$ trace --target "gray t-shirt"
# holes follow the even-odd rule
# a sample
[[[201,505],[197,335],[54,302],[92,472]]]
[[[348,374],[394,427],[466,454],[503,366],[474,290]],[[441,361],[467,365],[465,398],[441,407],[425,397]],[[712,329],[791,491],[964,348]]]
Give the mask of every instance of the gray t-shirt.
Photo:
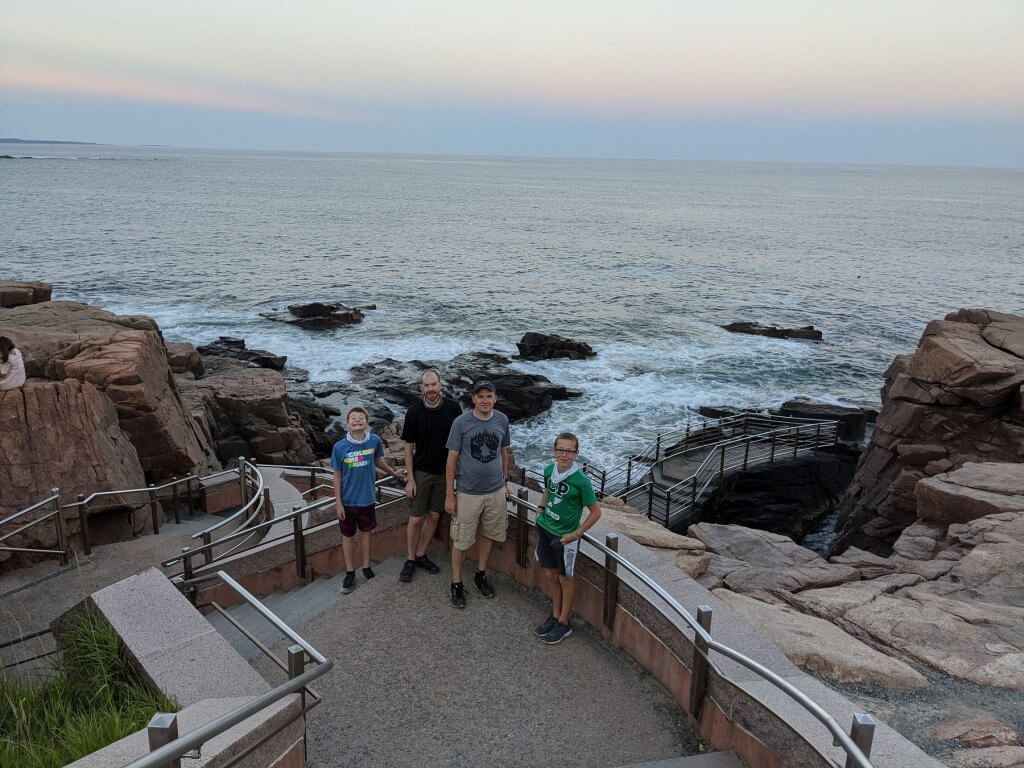
[[[502,448],[511,445],[508,416],[494,409],[489,420],[478,419],[471,410],[454,419],[446,445],[447,449],[460,452],[456,480],[457,492],[480,495],[493,492],[503,487],[505,480],[502,459]]]

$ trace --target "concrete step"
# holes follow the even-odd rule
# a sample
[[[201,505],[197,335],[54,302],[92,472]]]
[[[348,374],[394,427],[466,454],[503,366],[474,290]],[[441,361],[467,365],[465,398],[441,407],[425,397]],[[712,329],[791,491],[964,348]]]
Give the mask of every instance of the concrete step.
[[[747,768],[745,763],[732,750],[725,752],[714,752],[650,762],[630,764],[620,768]]]
[[[344,572],[333,576],[323,577],[301,587],[285,592],[278,592],[262,598],[263,604],[284,622],[297,630],[325,612],[341,600],[349,596],[340,593]],[[227,612],[267,647],[273,647],[285,640],[279,631],[246,602],[229,608]],[[220,614],[215,612],[206,616],[211,624],[244,658],[250,661],[263,654],[254,644]],[[377,578],[389,578],[395,580],[404,558],[393,557],[372,566]],[[366,581],[361,572],[356,570],[356,589]]]

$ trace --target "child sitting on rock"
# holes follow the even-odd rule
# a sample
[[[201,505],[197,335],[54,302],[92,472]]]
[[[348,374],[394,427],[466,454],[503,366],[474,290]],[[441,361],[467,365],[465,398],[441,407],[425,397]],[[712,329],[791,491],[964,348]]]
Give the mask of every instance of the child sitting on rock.
[[[548,644],[555,644],[572,634],[569,618],[574,595],[574,568],[579,549],[579,542],[584,533],[596,523],[601,515],[601,509],[591,484],[575,460],[579,452],[578,439],[573,433],[563,432],[556,437],[553,450],[555,462],[544,469],[544,489],[537,513],[537,528],[539,541],[534,555],[545,572],[553,605],[551,614],[534,632]],[[584,506],[589,510],[585,521],[581,522]]]
[[[0,336],[0,390],[10,390],[17,389],[23,386],[26,380],[25,370],[22,356],[12,340],[5,336]]]
[[[349,430],[345,437],[334,445],[331,460],[337,513],[339,517],[346,571],[341,590],[345,594],[353,591],[355,582],[354,541],[357,528],[361,531],[362,573],[367,580],[375,576],[370,566],[371,535],[377,524],[375,514],[376,482],[375,465],[399,480],[402,476],[385,461],[383,446],[379,437],[370,431],[368,412],[359,406],[348,410],[346,421]]]

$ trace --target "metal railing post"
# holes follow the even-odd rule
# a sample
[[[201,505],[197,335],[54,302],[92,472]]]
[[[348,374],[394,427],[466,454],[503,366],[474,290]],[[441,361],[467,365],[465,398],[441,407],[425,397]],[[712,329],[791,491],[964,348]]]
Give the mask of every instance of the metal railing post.
[[[53,506],[55,513],[55,523],[58,542],[58,547],[61,551],[59,558],[61,565],[67,565],[70,560],[70,554],[65,525],[61,512],[61,508],[59,496],[59,488],[55,487],[51,489],[51,493],[54,497],[53,502]]]
[[[743,471],[746,471],[748,463],[749,451],[750,445],[750,441],[746,441],[744,449],[743,468],[742,466]]]
[[[198,482],[198,479],[190,476],[186,483],[187,498],[188,504],[189,516],[194,518],[195,512],[195,499],[193,487],[194,482]]]
[[[85,494],[78,494],[79,510],[80,536],[84,555],[91,555],[91,543],[88,520],[88,504],[85,500]]]
[[[686,425],[686,430],[684,440],[684,445],[688,450],[689,446],[690,431],[691,427],[689,420]]]
[[[776,445],[776,436],[773,434],[771,438],[770,445],[770,463],[774,462],[775,451]]]
[[[793,458],[796,459],[799,447],[800,437],[800,429],[799,425],[796,429],[794,444]]]
[[[708,681],[709,665],[707,658],[709,651],[708,645],[699,634],[695,632],[693,656],[691,668],[690,695],[690,705],[689,710],[694,719],[699,721]],[[697,609],[696,620],[701,627],[710,633],[712,616],[712,608],[707,605],[699,605]]]
[[[316,479],[316,465],[311,463],[309,471],[309,488],[311,495],[310,500],[314,501],[319,497],[319,492],[313,490],[317,484]]]
[[[618,584],[617,567],[618,563],[611,554],[605,553],[603,624],[609,630],[613,629],[614,620],[617,602],[617,594]],[[607,533],[605,540],[605,546],[613,552],[618,552],[619,540],[618,533]]]
[[[839,441],[839,427],[838,421],[833,425],[834,438],[833,445],[838,445]]]
[[[821,425],[819,422],[816,426],[814,444],[815,449],[819,446],[820,438]]]
[[[516,504],[517,533],[516,552],[516,561],[519,566],[523,568],[527,568],[529,564],[527,553],[528,531],[528,521],[527,508],[521,504]],[[517,492],[517,498],[524,501],[528,500],[528,491],[524,488],[520,488]]]
[[[212,563],[213,559],[213,553],[212,548],[209,547],[212,541],[212,534],[209,532],[203,532],[200,539],[203,541],[204,549],[204,561],[208,564]]]
[[[173,484],[172,493],[172,503],[173,507],[175,524],[181,524],[180,509],[180,491],[177,477],[173,475],[172,480]]]
[[[600,493],[603,498],[605,493],[606,481],[606,471],[602,470],[601,474]]]
[[[653,482],[648,484],[648,505],[647,516],[650,520],[652,516],[653,504],[654,490],[654,486]]]
[[[655,464],[660,460],[661,444],[661,434],[657,434],[656,443]]]
[[[665,519],[664,524],[667,529],[670,525],[671,497],[671,490],[666,490],[665,503]]]
[[[854,713],[850,733],[851,738],[867,759],[870,755],[876,723],[870,715],[863,713]],[[848,753],[844,768],[856,768],[852,757]],[[838,745],[838,740],[834,743]]]
[[[720,457],[719,468],[719,485],[721,486],[724,481],[725,455],[726,449],[724,445],[719,446]]]
[[[240,497],[240,506],[244,506],[248,502],[246,479],[246,460],[244,456],[238,456],[239,487]]]
[[[194,574],[191,556],[191,548],[186,546],[181,549],[182,554],[183,578],[186,582],[192,579]],[[192,586],[186,586],[186,596],[194,605],[196,600],[195,588]]]
[[[151,752],[177,739],[178,735],[177,714],[156,713],[152,718],[147,727],[149,750]],[[180,768],[180,759],[174,759],[164,764],[161,768]]]
[[[160,525],[159,524],[156,493],[154,484],[150,483],[148,486],[149,491],[148,491],[151,514],[152,525],[154,534],[158,534]]]
[[[697,485],[698,483],[696,474],[694,475],[692,480],[691,501],[691,508],[694,509],[696,508],[697,496]]]
[[[295,515],[292,519],[293,527],[294,547],[297,578],[301,581],[305,579],[306,561],[306,556],[301,515]],[[302,504],[295,504],[292,509],[293,513],[302,508]]]
[[[626,491],[630,488],[631,483],[632,461],[632,457],[629,457],[627,464],[626,485]]]

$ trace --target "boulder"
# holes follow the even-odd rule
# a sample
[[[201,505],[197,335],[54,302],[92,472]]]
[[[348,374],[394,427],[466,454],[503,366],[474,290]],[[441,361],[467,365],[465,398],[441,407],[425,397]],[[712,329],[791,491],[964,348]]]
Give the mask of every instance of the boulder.
[[[13,281],[0,280],[0,307],[12,307],[51,301],[52,287],[49,283]]]
[[[874,432],[843,503],[839,532],[830,552],[835,555],[850,545],[887,556],[902,531],[919,519],[916,493],[919,481],[954,471],[969,463],[1024,463],[1024,414],[1020,392],[1024,379],[1024,318],[988,310],[960,310],[928,325],[914,354],[897,357],[887,371],[882,396],[883,406]],[[938,510],[939,495],[949,500],[949,487],[926,484],[921,491],[929,502],[923,509],[934,514],[952,514]],[[964,491],[957,507],[970,497],[977,513],[980,495]]]
[[[776,412],[780,415],[824,421],[829,420],[837,421],[839,426],[839,440],[857,442],[863,440],[868,424],[874,422],[877,417],[877,410],[843,406],[813,401],[806,398],[797,398],[783,403]]]
[[[860,579],[860,574],[856,569],[846,565],[830,564],[813,552],[798,545],[785,536],[739,526],[699,523],[689,527],[688,535],[703,542],[708,552],[712,555],[708,573],[717,578],[733,592],[748,592],[764,589],[779,589],[793,591],[841,584]]]
[[[152,319],[140,316],[121,316],[79,303],[64,301],[51,301],[42,303],[0,310],[0,334],[13,337],[24,354],[27,376],[58,381],[71,378],[91,384],[106,395],[116,407],[120,427],[133,443],[142,467],[151,482],[190,472],[216,469],[220,466],[209,444],[184,408],[170,370],[167,354],[156,324]]]
[[[216,443],[218,455],[223,462],[244,453],[262,463],[279,464],[307,464],[315,457],[306,432],[297,416],[289,409],[284,378],[276,371],[262,368],[228,367],[195,382],[179,381],[183,399],[194,409],[205,411],[205,420]]]
[[[173,374],[178,375],[188,375],[194,379],[200,379],[205,374],[201,355],[192,344],[185,342],[169,342],[165,344],[169,365]]]
[[[774,325],[765,326],[755,322],[742,321],[720,326],[726,330],[735,333],[764,336],[772,338],[791,339],[822,340],[822,333],[813,326],[806,326],[798,328],[784,328]]]
[[[256,349],[248,349],[243,339],[221,336],[216,340],[198,348],[198,352],[204,357],[222,357],[240,360],[253,366],[267,368],[280,371],[284,369],[287,357],[273,354],[264,350]]]
[[[920,480],[916,485],[914,491],[917,502],[917,512],[920,519],[943,524],[961,523],[1001,512],[1024,514],[1024,463],[1017,464],[988,462],[980,463],[969,462],[956,470]]]
[[[311,302],[313,303],[289,305],[286,312],[276,311],[260,313],[260,316],[272,321],[288,323],[307,329],[316,330],[330,329],[362,322],[365,316],[361,308],[351,308],[338,303]]]
[[[146,482],[135,446],[119,425],[117,412],[110,400],[91,384],[72,379],[57,382],[31,379],[20,389],[0,392],[0,518],[21,510],[50,495],[52,486],[60,489],[62,503],[73,501],[79,493],[89,494],[95,491],[145,487]],[[141,530],[145,524],[146,514],[132,512],[137,499],[112,496],[91,507],[93,539],[97,541],[125,538]],[[58,543],[53,523],[44,523],[8,541],[11,546],[53,548]],[[74,535],[78,529],[78,516],[65,514],[69,534]],[[34,515],[8,526],[6,532],[39,515]],[[11,557],[11,553],[0,551],[0,562]],[[27,560],[21,555],[16,555],[18,563]],[[111,526],[124,531],[108,531]]]
[[[928,682],[922,675],[907,664],[877,651],[825,620],[804,614],[784,605],[770,605],[746,595],[737,594],[725,589],[715,589],[714,594],[761,632],[795,664],[830,679],[847,683],[873,683],[900,690],[918,690],[928,687]]]
[[[542,334],[534,332],[527,332],[517,344],[519,355],[522,359],[533,360],[540,360],[558,358],[566,358],[576,360],[597,356],[591,345],[561,336],[552,334]]]
[[[842,555],[829,558],[830,563],[854,567],[860,574],[862,579],[869,580],[894,572],[899,565],[893,561],[852,547]]]
[[[956,740],[967,747],[982,748],[1000,746],[1017,746],[1021,744],[1019,735],[1015,728],[988,714],[975,715],[977,716],[948,718],[926,728],[922,735],[940,741]]]

